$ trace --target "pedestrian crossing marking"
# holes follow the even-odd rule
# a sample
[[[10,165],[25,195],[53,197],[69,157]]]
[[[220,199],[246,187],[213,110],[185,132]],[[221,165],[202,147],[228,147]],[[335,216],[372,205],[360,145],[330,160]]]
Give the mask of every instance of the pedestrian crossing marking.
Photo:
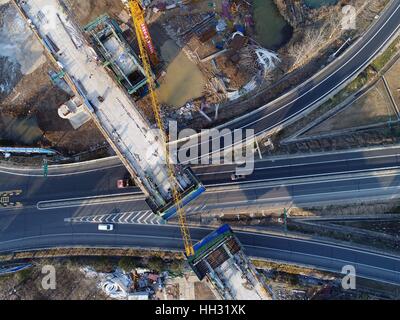
[[[165,220],[154,214],[152,211],[147,210],[145,211],[141,211],[123,212],[100,215],[84,216],[80,216],[69,218],[64,219],[65,222],[80,223],[104,223],[127,224],[139,224],[158,225],[165,224]]]

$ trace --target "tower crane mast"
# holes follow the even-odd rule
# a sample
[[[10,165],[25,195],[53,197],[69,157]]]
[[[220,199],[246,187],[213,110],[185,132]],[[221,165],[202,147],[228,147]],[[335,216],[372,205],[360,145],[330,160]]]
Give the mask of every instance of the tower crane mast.
[[[187,225],[186,218],[179,189],[178,181],[176,178],[175,167],[171,161],[167,136],[161,114],[160,106],[157,95],[155,91],[155,82],[152,75],[151,62],[154,64],[158,61],[157,57],[150,34],[148,30],[144,15],[144,10],[142,6],[139,2],[141,0],[129,0],[128,3],[132,17],[141,58],[147,80],[149,93],[153,111],[158,127],[160,131],[163,144],[169,180],[171,187],[172,196],[177,210],[179,223],[186,255],[188,257],[193,255],[194,251],[189,229]]]

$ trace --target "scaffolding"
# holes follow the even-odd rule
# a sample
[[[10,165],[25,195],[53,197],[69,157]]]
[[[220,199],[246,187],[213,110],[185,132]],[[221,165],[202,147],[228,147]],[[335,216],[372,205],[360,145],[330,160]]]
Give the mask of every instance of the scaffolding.
[[[177,211],[175,203],[171,193],[171,187],[165,158],[163,154],[164,147],[160,142],[159,132],[152,129],[149,123],[135,103],[120,84],[115,82],[109,70],[104,68],[99,61],[95,51],[85,38],[83,34],[61,2],[57,0],[17,0],[13,1],[20,13],[45,49],[48,57],[53,62],[57,69],[54,80],[62,76],[75,95],[80,99],[96,125],[114,150],[146,196],[152,210],[163,218],[168,219],[175,215]],[[176,164],[177,170],[176,182],[182,195],[184,204],[196,198],[205,190],[202,184],[189,169]],[[109,61],[123,70],[117,59],[110,52]],[[113,25],[111,33],[119,34],[117,26]],[[142,70],[136,60],[134,64],[138,69]],[[105,48],[110,45],[102,42]],[[43,39],[47,37],[47,44]]]
[[[267,293],[265,284],[261,281],[257,272],[246,256],[238,240],[229,225],[223,225],[206,237],[194,245],[194,255],[188,258],[188,262],[200,280],[207,277],[212,285],[215,291],[221,298],[230,300],[245,299],[250,299],[254,300],[261,299],[271,299],[271,296]]]
[[[138,58],[133,49],[126,40],[121,29],[116,21],[107,15],[103,15],[88,23],[83,29],[88,35],[96,52],[101,59],[104,67],[111,69],[115,78],[127,91],[131,95],[136,94],[141,97],[146,94],[147,82],[143,68],[140,63]]]

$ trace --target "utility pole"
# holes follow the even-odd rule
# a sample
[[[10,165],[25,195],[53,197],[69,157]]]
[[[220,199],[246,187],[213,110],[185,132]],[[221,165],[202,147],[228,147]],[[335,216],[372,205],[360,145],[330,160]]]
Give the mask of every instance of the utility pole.
[[[288,209],[284,208],[284,213],[283,211],[284,219],[284,231],[287,232],[287,210]]]
[[[43,176],[46,177],[48,176],[48,162],[47,158],[43,158]]]

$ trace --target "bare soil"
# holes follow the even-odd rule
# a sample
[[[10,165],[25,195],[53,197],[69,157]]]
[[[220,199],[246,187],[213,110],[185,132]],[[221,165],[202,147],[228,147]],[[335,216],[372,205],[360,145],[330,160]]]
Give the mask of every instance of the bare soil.
[[[77,0],[67,0],[67,2],[70,6],[79,23],[83,26],[87,24],[99,16],[106,13],[111,16],[118,16],[124,8],[121,0],[104,0],[100,1],[96,0],[83,0],[85,1]]]
[[[37,120],[37,129],[42,131],[43,137],[29,146],[39,146],[52,148],[66,154],[71,154],[83,152],[95,147],[104,143],[104,138],[92,121],[89,122],[77,130],[74,130],[68,121],[60,118],[57,113],[59,106],[69,99],[69,95],[52,83],[47,72],[52,69],[52,65],[48,61],[32,73],[24,76],[15,87],[13,92],[2,101],[0,103],[0,109],[3,115],[7,114],[14,117],[21,118],[27,118],[35,116]],[[20,146],[28,146],[27,144],[16,143]]]
[[[389,96],[384,85],[383,80],[380,80],[375,86],[364,95],[359,98],[337,114],[307,132],[307,135],[314,135],[327,132],[370,125],[396,119],[396,113],[394,109]]]
[[[38,63],[33,72],[20,73],[21,65],[14,65],[15,78],[6,80],[12,82],[13,89],[0,98],[0,129],[3,133],[0,137],[2,145],[26,147],[46,147],[55,149],[67,155],[88,151],[104,144],[104,138],[91,121],[79,129],[75,131],[68,121],[61,119],[57,113],[59,106],[68,100],[71,96],[51,82],[48,72],[55,69],[46,58],[43,64]],[[30,55],[29,50],[37,51],[37,39],[29,39],[30,47],[24,46],[25,55]],[[0,75],[3,67],[6,76],[10,73],[9,59],[8,60],[0,59]],[[7,24],[2,25],[2,29],[7,28],[12,29],[21,28],[20,23],[24,24],[24,21],[16,21],[14,26],[12,22],[7,20]],[[0,7],[11,15],[15,9],[6,6]],[[83,6],[87,1],[80,2]],[[115,0],[115,4],[121,2]]]
[[[399,237],[400,227],[400,221],[350,221],[348,222],[345,221],[341,222],[335,222],[335,224],[352,227],[356,228],[369,230],[380,233],[387,234],[397,237]]]
[[[338,216],[361,215],[368,215],[390,213],[394,213],[399,212],[399,202],[396,200],[392,200],[388,201],[377,201],[373,203],[358,203],[342,205],[332,205],[320,206],[297,208],[299,207],[292,208],[290,211],[290,216],[295,217],[328,216]]]
[[[398,107],[400,107],[400,76],[399,78],[400,72],[400,60],[399,58],[396,62],[385,74],[386,79],[388,83],[394,99]],[[398,47],[398,51],[400,51],[400,42],[397,47]]]
[[[87,279],[77,266],[70,264],[67,260],[61,261],[50,260],[52,261],[42,261],[31,268],[12,275],[0,277],[0,299],[3,300],[105,300],[109,298],[96,286],[96,279]],[[56,268],[56,290],[44,290],[41,283],[44,275],[41,273],[42,267],[47,264],[52,265]]]
[[[208,286],[203,282],[202,282],[199,281],[194,283],[195,295],[195,300],[214,300],[216,299],[214,295]]]

